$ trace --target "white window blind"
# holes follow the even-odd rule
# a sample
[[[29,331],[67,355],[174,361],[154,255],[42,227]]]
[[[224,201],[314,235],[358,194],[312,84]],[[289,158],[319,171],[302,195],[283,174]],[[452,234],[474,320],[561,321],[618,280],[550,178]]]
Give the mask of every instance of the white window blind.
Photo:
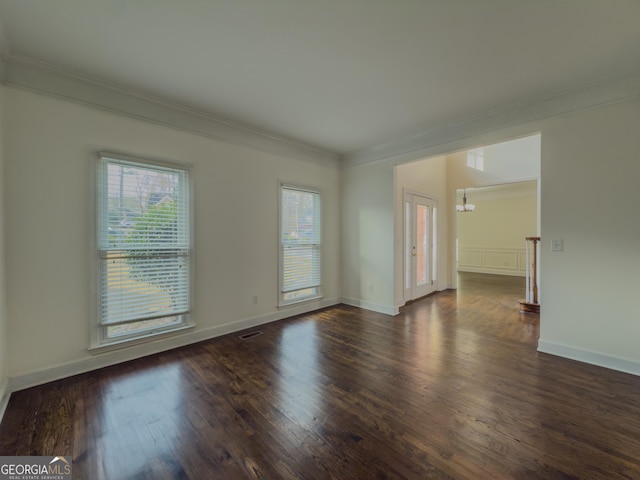
[[[293,187],[281,186],[281,230],[280,234],[281,254],[281,276],[280,281],[281,291],[280,302],[285,304],[320,296],[321,275],[320,248],[321,239],[320,228],[320,196],[318,192]]]
[[[181,324],[190,308],[190,202],[188,171],[181,168],[127,160],[101,155],[99,159],[98,182],[99,318],[107,339],[135,334],[153,329],[164,329]]]

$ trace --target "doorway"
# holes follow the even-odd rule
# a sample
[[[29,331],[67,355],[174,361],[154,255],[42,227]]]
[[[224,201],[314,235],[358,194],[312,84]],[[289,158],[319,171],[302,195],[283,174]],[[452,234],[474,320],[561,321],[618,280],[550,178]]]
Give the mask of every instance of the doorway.
[[[506,183],[461,189],[456,191],[456,204],[461,207],[463,193],[468,197],[467,201],[477,207],[471,212],[464,212],[460,207],[455,215],[456,232],[455,241],[455,271],[494,275],[525,277],[527,263],[526,259],[525,238],[538,235],[539,204],[538,181],[534,180]]]
[[[427,295],[435,291],[437,286],[437,201],[421,194],[405,192],[404,201],[404,246],[404,271],[405,301],[410,301]]]

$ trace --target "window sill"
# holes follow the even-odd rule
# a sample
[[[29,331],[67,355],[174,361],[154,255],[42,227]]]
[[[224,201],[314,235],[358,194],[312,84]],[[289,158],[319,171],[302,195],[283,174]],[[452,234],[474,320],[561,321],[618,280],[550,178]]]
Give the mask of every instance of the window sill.
[[[299,306],[301,304],[308,303],[320,300],[324,297],[321,295],[311,297],[307,297],[303,299],[293,301],[285,303],[281,303],[278,305],[278,309],[285,309],[291,307]]]
[[[149,343],[152,341],[176,335],[195,328],[195,325],[184,325],[174,329],[156,332],[152,332],[131,338],[112,341],[107,343],[92,345],[87,349],[93,355],[104,353],[144,344]]]

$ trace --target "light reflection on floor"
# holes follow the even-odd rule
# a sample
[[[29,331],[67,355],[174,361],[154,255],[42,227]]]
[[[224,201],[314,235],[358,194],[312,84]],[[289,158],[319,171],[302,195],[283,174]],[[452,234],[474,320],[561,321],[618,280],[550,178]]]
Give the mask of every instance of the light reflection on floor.
[[[307,321],[286,326],[282,331],[277,366],[280,372],[278,390],[278,394],[284,413],[298,424],[310,426],[314,424],[321,413],[323,405],[318,376],[323,375],[323,369],[319,361],[321,342],[317,333],[317,325],[315,321]]]
[[[97,408],[101,410],[99,432],[95,432],[96,442],[94,455],[107,459],[127,458],[127,462],[108,464],[98,461],[102,468],[106,478],[134,478],[142,473],[149,474],[156,466],[170,461],[174,456],[171,446],[180,444],[178,437],[180,430],[179,424],[184,414],[184,391],[180,363],[174,363],[125,374],[110,380]],[[126,464],[126,471],[121,470]],[[159,435],[163,441],[157,440]]]

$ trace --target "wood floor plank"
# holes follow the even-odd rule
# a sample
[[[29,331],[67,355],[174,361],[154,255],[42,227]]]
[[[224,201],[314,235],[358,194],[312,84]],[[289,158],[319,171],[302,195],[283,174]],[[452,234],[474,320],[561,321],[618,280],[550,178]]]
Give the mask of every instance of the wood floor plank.
[[[131,479],[391,479],[640,479],[640,378],[536,352],[538,317],[517,310],[525,286],[520,278],[461,273],[458,290],[440,292],[407,305],[394,317],[341,305],[259,327],[262,333],[244,341],[234,334],[14,393],[0,427],[0,455],[71,455],[75,479]]]

